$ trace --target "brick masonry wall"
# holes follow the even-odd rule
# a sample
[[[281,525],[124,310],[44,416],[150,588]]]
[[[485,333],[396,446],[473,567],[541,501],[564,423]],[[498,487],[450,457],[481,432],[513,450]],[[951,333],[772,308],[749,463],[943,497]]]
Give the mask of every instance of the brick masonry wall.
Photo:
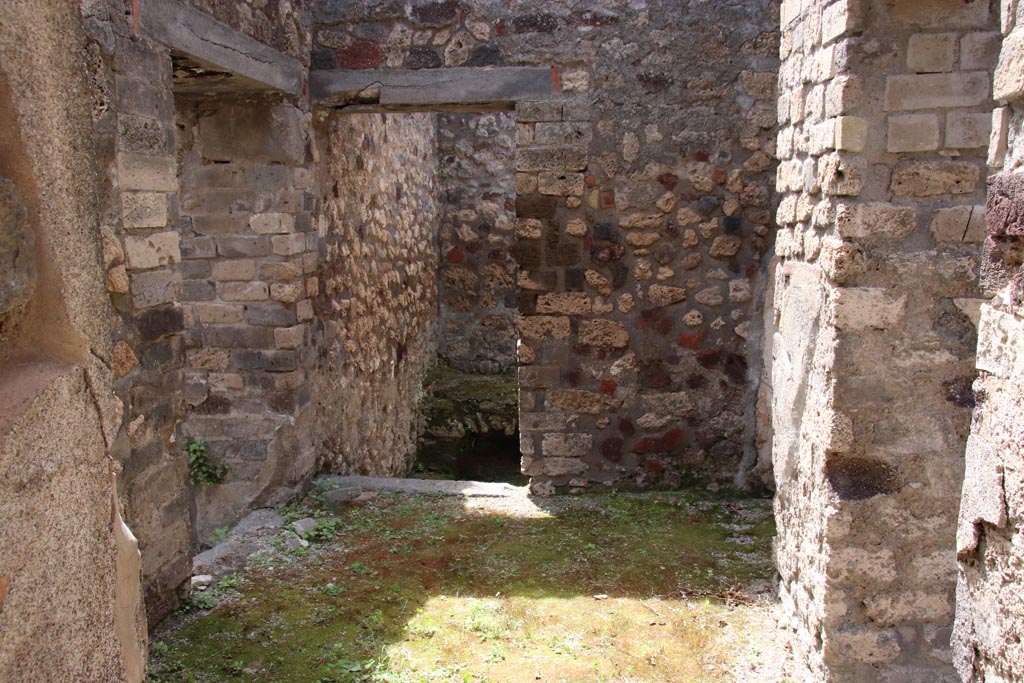
[[[981,307],[977,354],[978,379],[973,386],[977,402],[966,452],[966,469],[957,535],[957,553],[960,567],[953,645],[957,670],[965,683],[1000,682],[1024,679],[1024,636],[1022,591],[1024,558],[1019,541],[1024,522],[1024,459],[1022,453],[1024,434],[1020,419],[1024,398],[1021,388],[1024,377],[1024,309],[1022,305],[1022,236],[1024,232],[1024,138],[1021,134],[1024,123],[1024,5],[1015,0],[1003,0],[1001,8],[1002,47],[994,82],[994,96],[1001,104],[993,113],[990,145],[987,214],[988,233],[982,270],[984,287],[995,298]]]
[[[424,114],[382,115],[352,115],[328,113],[318,123],[318,186],[322,208],[316,225],[320,240],[317,275],[320,285],[315,299],[317,363],[311,387],[317,409],[315,430],[325,468],[336,473],[384,476],[404,475],[412,465],[419,428],[418,400],[425,372],[434,363],[437,349],[438,294],[438,205],[436,116]]]
[[[515,320],[518,305],[517,266],[513,257],[516,236],[515,203],[515,117],[508,113],[440,114],[438,118],[439,185],[441,196],[439,240],[441,260],[439,274],[440,318],[438,355],[454,368],[475,373],[497,373],[515,368],[517,334]]]
[[[772,214],[769,177],[772,167],[777,30],[774,2],[609,2],[503,3],[415,2],[406,7],[363,2],[321,2],[313,8],[318,27],[313,49],[313,68],[443,68],[447,66],[534,65],[554,67],[562,97],[551,103],[524,103],[517,111],[517,261],[519,265],[523,452],[537,492],[605,484],[678,484],[687,474],[733,481],[745,450],[753,449],[753,432],[746,417],[754,386],[750,369],[760,358],[749,347],[762,256],[770,249]]]
[[[844,0],[782,3],[778,189],[781,194],[774,285],[775,310],[769,346],[778,539],[776,551],[781,596],[803,658],[815,681],[955,681],[948,650],[955,581],[953,535],[970,413],[977,314],[978,245],[985,231],[981,208],[996,16],[987,0],[892,3]]]
[[[190,415],[180,431],[184,438],[205,440],[210,457],[229,466],[227,479],[220,485],[195,487],[196,535],[201,542],[217,527],[234,521],[247,506],[272,503],[312,473],[315,461],[314,441],[306,426],[311,417],[307,372],[313,361],[308,334],[318,282],[314,274],[318,241],[312,219],[316,202],[305,154],[309,146],[309,114],[289,102],[264,98],[199,100],[178,99],[177,139],[180,187],[175,237],[180,236],[183,258],[177,269],[182,280],[180,300],[186,304],[186,358],[185,391]]]

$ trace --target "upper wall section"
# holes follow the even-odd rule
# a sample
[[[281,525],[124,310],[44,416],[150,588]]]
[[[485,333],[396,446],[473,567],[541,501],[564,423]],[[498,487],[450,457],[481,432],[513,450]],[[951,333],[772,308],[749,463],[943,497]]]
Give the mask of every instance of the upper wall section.
[[[313,69],[475,69],[483,67],[542,67],[549,72],[555,101],[517,108],[517,246],[520,327],[523,398],[524,465],[541,491],[568,485],[584,488],[595,483],[674,484],[694,472],[731,480],[753,435],[746,431],[745,408],[752,393],[750,339],[762,256],[770,249],[772,212],[768,178],[773,167],[777,26],[774,2],[541,2],[441,2],[317,2]]]

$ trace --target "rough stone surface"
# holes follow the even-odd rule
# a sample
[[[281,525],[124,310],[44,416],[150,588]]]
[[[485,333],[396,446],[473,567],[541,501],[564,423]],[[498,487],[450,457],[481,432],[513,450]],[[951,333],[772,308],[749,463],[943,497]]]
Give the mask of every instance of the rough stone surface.
[[[97,119],[106,103],[93,78],[98,59],[83,30],[78,3],[47,1],[5,3],[0,38],[0,203],[0,429],[0,510],[5,526],[0,537],[0,623],[4,644],[0,651],[0,678],[6,681],[96,680],[141,683],[144,678],[146,639],[137,545],[122,520],[115,476],[125,435],[125,406],[117,397],[112,369],[114,340],[122,331],[105,289],[105,268],[122,253],[110,242],[103,199],[112,156],[106,156]],[[36,260],[31,270],[21,259]]]
[[[1024,86],[1019,69],[1024,57],[1024,6],[1015,0],[1003,0],[1001,10],[1004,39],[994,80],[996,97],[1009,100],[994,116],[988,163],[999,173],[989,177],[985,220],[987,227],[981,278],[985,289],[996,297],[980,305],[976,367],[979,375],[972,387],[961,391],[975,408],[966,453],[965,472],[957,534],[959,573],[953,645],[955,667],[965,683],[1001,682],[1024,679],[1024,648],[1021,644],[1022,634],[1024,559],[1019,541],[1024,522],[1024,515],[1021,411],[1024,406],[1021,381],[1024,370],[1024,322],[1021,241],[1024,230],[1024,183],[1019,169],[1024,153],[1021,123],[1024,118]]]
[[[317,274],[321,284],[313,306],[320,323],[315,340],[321,351],[312,386],[317,402],[317,433],[325,466],[335,473],[381,476],[402,476],[411,465],[415,452],[418,427],[417,398],[426,370],[433,364],[437,350],[438,301],[437,180],[436,115],[425,114],[350,116],[337,113],[326,118],[319,131],[322,163],[318,184],[323,208],[318,229],[324,237],[320,244]]]
[[[856,0],[783,1],[782,19],[777,188],[780,194],[772,320],[765,343],[770,371],[762,393],[772,410],[758,410],[765,441],[771,440],[779,534],[776,549],[782,603],[810,681],[955,681],[948,643],[954,599],[953,542],[966,436],[970,425],[975,327],[955,301],[977,298],[978,252],[966,237],[974,208],[982,199],[983,157],[968,129],[991,111],[992,62],[962,61],[959,46],[968,34],[995,27],[988,3],[939,0],[899,3],[864,3]],[[868,124],[864,144],[834,150],[835,117],[858,117]]]
[[[516,340],[515,315],[519,305],[518,271],[513,255],[516,240],[514,155],[516,129],[514,116],[507,113],[486,114],[442,114],[438,116],[438,179],[440,194],[440,261],[439,284],[440,308],[438,354],[452,367],[465,371],[481,373],[501,373],[516,366]]]

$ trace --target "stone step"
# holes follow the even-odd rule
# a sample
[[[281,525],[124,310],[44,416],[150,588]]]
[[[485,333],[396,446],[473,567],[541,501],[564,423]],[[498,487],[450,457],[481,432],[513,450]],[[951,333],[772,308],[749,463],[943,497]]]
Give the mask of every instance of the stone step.
[[[515,486],[507,483],[396,478],[327,475],[319,477],[314,481],[317,488],[329,492],[345,488],[359,488],[366,491],[371,491],[393,493],[432,494],[472,497],[511,497],[528,495],[528,488]]]

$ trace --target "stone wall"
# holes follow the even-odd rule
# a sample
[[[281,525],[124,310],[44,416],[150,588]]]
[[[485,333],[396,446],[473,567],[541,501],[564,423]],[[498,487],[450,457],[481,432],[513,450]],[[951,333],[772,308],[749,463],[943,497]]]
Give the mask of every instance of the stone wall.
[[[186,399],[190,414],[180,430],[185,439],[205,440],[211,458],[230,467],[224,483],[195,487],[196,535],[201,542],[218,526],[233,522],[249,506],[277,503],[316,469],[308,372],[314,360],[309,341],[309,324],[313,317],[312,296],[316,295],[317,238],[312,219],[316,201],[311,171],[306,165],[309,146],[309,114],[281,98],[251,97],[206,99],[179,98],[177,132],[179,190],[177,232],[168,233],[181,242],[182,260],[178,267],[186,324]]]
[[[114,452],[124,469],[120,484],[126,517],[142,548],[146,598],[150,615],[156,620],[176,605],[176,591],[190,576],[191,529],[187,463],[175,439],[175,427],[185,414],[181,368],[185,351],[182,336],[183,312],[177,302],[180,281],[175,269],[180,257],[179,240],[170,221],[169,209],[177,200],[174,151],[174,112],[171,57],[167,48],[135,32],[121,2],[86,2],[85,27],[93,43],[90,47],[98,110],[99,151],[109,182],[101,193],[103,254],[107,291],[121,322],[110,330],[115,340],[112,361],[115,389],[125,408],[125,428],[114,443]]]
[[[406,474],[413,461],[419,424],[418,403],[424,375],[434,362],[437,348],[438,210],[436,116],[427,114],[353,115],[329,113],[317,124],[318,184],[322,206],[317,225],[320,242],[314,301],[317,362],[311,389],[316,406],[316,434],[325,468],[336,473],[384,476]]]
[[[978,245],[984,230],[981,208],[996,15],[985,0],[793,2],[783,2],[779,112],[779,210],[771,354],[772,422],[779,536],[776,547],[782,601],[814,681],[954,681],[948,644],[953,610],[955,518],[971,409],[977,293]]]
[[[190,576],[192,550],[215,525],[235,518],[273,482],[295,482],[297,470],[311,469],[310,448],[298,440],[297,429],[281,430],[270,444],[269,468],[251,460],[231,462],[235,480],[220,489],[192,489],[182,437],[212,438],[215,458],[222,456],[225,431],[198,429],[205,419],[208,427],[222,417],[229,396],[245,403],[253,392],[274,403],[274,412],[259,417],[265,423],[282,411],[283,395],[299,396],[300,387],[240,386],[233,365],[218,366],[226,349],[247,350],[227,341],[227,320],[215,331],[206,329],[198,303],[217,303],[218,294],[207,296],[232,263],[222,265],[215,277],[210,264],[202,261],[217,241],[192,231],[190,211],[195,203],[194,186],[179,192],[175,121],[175,80],[179,76],[168,47],[156,41],[119,0],[83,0],[81,21],[91,42],[81,62],[91,80],[89,99],[95,111],[98,152],[108,182],[100,188],[102,250],[107,292],[120,319],[107,330],[115,339],[110,364],[117,395],[124,405],[124,427],[111,443],[112,453],[125,468],[119,484],[127,521],[138,536],[142,551],[147,610],[154,622],[173,609]],[[235,27],[308,60],[308,38],[287,38],[304,25],[287,2],[252,13],[240,3],[219,3],[218,16]],[[263,136],[286,133],[280,125],[269,131],[239,131],[240,155]],[[190,405],[197,408],[192,430],[178,431]],[[208,392],[201,382],[220,372],[225,377]],[[302,277],[283,281],[291,290],[306,288]],[[183,119],[182,133],[190,133],[186,123],[199,115],[191,109]],[[204,357],[195,344],[208,342],[211,348]],[[234,224],[222,223],[222,239]],[[194,508],[199,507],[198,525],[192,522]],[[305,149],[300,142],[299,158],[305,163]],[[205,359],[211,367],[194,367]],[[250,353],[248,362],[263,361]],[[223,254],[225,261],[242,255]],[[276,336],[269,349],[278,351]],[[280,187],[282,195],[295,188]],[[185,365],[191,366],[186,384]],[[310,210],[303,205],[295,214]]]
[[[144,671],[146,627],[142,606],[139,548],[122,522],[113,475],[120,469],[113,456],[125,438],[125,408],[114,392],[119,357],[111,332],[120,326],[105,291],[101,226],[106,225],[104,135],[110,124],[111,91],[97,86],[103,70],[98,48],[87,40],[77,3],[46,0],[4,3],[0,45],[0,447],[0,514],[5,523],[0,538],[0,678],[6,681],[90,680],[142,682]]]
[[[1004,0],[1001,7],[1002,49],[994,80],[994,96],[1001,104],[993,114],[989,160],[990,172],[987,206],[988,231],[982,274],[982,285],[995,298],[981,307],[977,355],[976,406],[966,453],[966,469],[957,536],[957,551],[960,567],[954,640],[955,663],[962,679],[967,683],[1004,682],[1024,679],[1024,635],[1022,591],[1024,554],[1019,541],[1024,522],[1024,471],[1022,414],[1024,367],[1024,309],[1022,305],[1022,236],[1024,232],[1024,135],[1024,69],[1024,5],[1015,0]]]
[[[777,25],[772,1],[736,3],[604,0],[584,3],[417,2],[402,4],[321,2],[314,7],[313,68],[440,68],[458,66],[527,65],[550,67],[561,98],[549,103],[524,103],[517,111],[517,261],[519,265],[523,452],[537,491],[602,484],[678,484],[687,473],[731,481],[753,436],[744,415],[754,386],[749,368],[757,362],[749,347],[761,261],[770,246],[772,217],[768,175],[772,169]]]
[[[515,317],[518,305],[517,268],[512,254],[515,243],[515,117],[507,113],[478,114],[439,114],[438,121],[439,186],[441,202],[439,294],[440,300],[439,356],[451,366],[463,371],[481,373],[499,373],[516,368],[516,336]]]

